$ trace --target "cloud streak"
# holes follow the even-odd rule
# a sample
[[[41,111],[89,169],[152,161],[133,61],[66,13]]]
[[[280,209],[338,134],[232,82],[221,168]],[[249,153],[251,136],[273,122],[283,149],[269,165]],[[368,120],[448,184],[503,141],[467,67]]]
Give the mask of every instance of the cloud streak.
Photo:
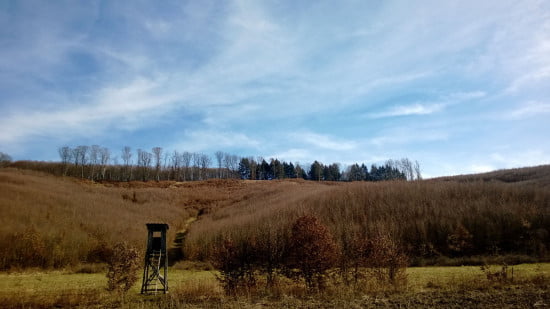
[[[144,147],[156,146],[157,140],[145,136],[144,131],[151,131],[150,136],[163,136],[163,146],[208,152],[219,150],[266,156],[277,154],[305,161],[320,159],[336,162],[404,156],[435,163],[430,173],[434,175],[470,166],[504,166],[494,157],[483,163],[455,159],[457,167],[447,167],[444,162],[460,149],[469,149],[468,158],[480,158],[499,149],[497,142],[517,137],[513,149],[533,149],[524,143],[544,140],[542,133],[550,129],[540,115],[548,114],[550,58],[550,4],[534,0],[523,3],[512,1],[471,1],[412,4],[400,1],[349,3],[300,3],[285,1],[274,3],[241,1],[188,3],[169,1],[157,3],[89,2],[84,5],[58,4],[39,5],[24,1],[0,7],[0,148],[18,158],[29,158],[35,147],[50,147],[55,158],[55,145],[92,140],[96,143],[118,148],[122,142],[113,141],[114,135],[124,142],[135,142]],[[515,121],[513,130],[505,121]],[[550,152],[547,146],[537,151]]]

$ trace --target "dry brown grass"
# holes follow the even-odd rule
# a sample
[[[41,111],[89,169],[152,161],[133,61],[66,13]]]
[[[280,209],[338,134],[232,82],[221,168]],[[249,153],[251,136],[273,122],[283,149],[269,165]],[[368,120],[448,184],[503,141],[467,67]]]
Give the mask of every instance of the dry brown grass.
[[[27,243],[33,242],[36,249],[44,250],[45,259],[50,261],[28,262],[28,266],[59,267],[84,261],[92,257],[88,255],[101,255],[101,249],[120,241],[125,241],[136,247],[142,247],[145,240],[145,223],[154,222],[167,222],[170,226],[168,241],[172,241],[176,232],[184,227],[189,218],[209,212],[213,209],[227,206],[240,199],[245,199],[248,194],[244,183],[233,181],[213,181],[186,183],[169,182],[97,183],[78,179],[57,177],[37,172],[9,168],[0,170],[0,236],[0,242],[3,253],[0,259],[0,268],[20,267],[26,265],[17,265],[18,258],[10,255],[10,249],[17,245],[14,241],[31,238]]]
[[[294,187],[289,181],[278,184],[266,183],[258,184],[258,197],[251,200],[243,200],[228,208],[221,209],[202,218],[199,223],[192,226],[186,242],[186,249],[189,256],[201,259],[208,257],[212,246],[223,236],[230,235],[234,240],[241,239],[262,238],[267,229],[286,238],[291,225],[297,217],[306,214],[315,215],[329,227],[342,248],[357,234],[369,239],[380,233],[391,235],[406,251],[411,257],[425,259],[443,256],[456,257],[514,253],[519,253],[541,258],[545,257],[550,247],[550,192],[542,187],[480,182],[466,183],[429,181],[425,182],[339,183],[334,185],[306,182]],[[465,239],[469,244],[462,244],[460,252],[452,241],[458,227],[463,227],[472,236]],[[260,185],[270,186],[262,191]]]
[[[168,241],[172,243],[177,232],[186,228],[191,218],[202,217],[213,218],[244,215],[257,205],[268,205],[277,200],[285,200],[297,192],[302,195],[311,188],[323,188],[329,185],[309,183],[305,186],[303,181],[277,181],[271,182],[227,180],[212,180],[197,182],[110,182],[100,183],[68,177],[59,177],[39,172],[10,168],[1,168],[0,176],[0,246],[3,250],[0,256],[0,269],[24,267],[62,267],[88,261],[92,262],[105,261],[105,249],[122,240],[138,248],[142,248],[146,239],[145,224],[151,222],[165,222],[170,225]]]
[[[293,180],[260,181],[212,180],[198,182],[111,182],[99,183],[67,177],[58,177],[38,172],[3,167],[0,171],[0,243],[2,248],[15,248],[19,242],[25,245],[19,251],[31,257],[37,252],[39,262],[26,266],[56,267],[88,261],[93,262],[102,259],[102,249],[121,240],[140,249],[145,241],[145,222],[165,222],[170,225],[169,242],[173,241],[177,232],[190,227],[184,243],[185,257],[208,261],[213,244],[228,235],[235,239],[279,237],[284,240],[288,238],[291,225],[300,216],[310,214],[317,216],[329,229],[340,246],[356,234],[368,238],[381,233],[392,235],[412,258],[431,259],[447,256],[454,257],[500,253],[526,254],[536,258],[544,255],[550,247],[550,192],[543,187],[492,182],[473,182],[461,183],[452,181],[388,182],[375,183],[367,182],[340,183]],[[459,226],[464,227],[471,236],[464,252],[459,252],[448,241]],[[0,268],[25,266],[21,259],[4,250],[0,258]]]
[[[529,167],[499,170],[485,173],[444,177],[433,179],[433,181],[452,181],[467,182],[486,181],[484,182],[495,181],[524,185],[546,187],[550,186],[550,165],[541,165],[539,166]]]

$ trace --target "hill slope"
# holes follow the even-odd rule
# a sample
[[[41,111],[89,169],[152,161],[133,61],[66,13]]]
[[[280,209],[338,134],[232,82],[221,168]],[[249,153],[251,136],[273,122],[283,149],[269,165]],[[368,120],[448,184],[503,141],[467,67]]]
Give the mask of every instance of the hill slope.
[[[444,177],[432,179],[436,181],[457,181],[461,182],[484,181],[486,182],[493,181],[518,184],[523,185],[532,185],[546,187],[550,186],[550,165],[539,165],[541,166],[507,169],[500,170],[484,173],[463,175]]]
[[[141,249],[146,238],[146,222],[165,222],[169,224],[169,242],[173,241],[177,232],[185,228],[190,219],[227,207],[237,210],[236,204],[244,211],[248,206],[275,202],[281,196],[307,194],[328,185],[298,181],[275,181],[271,182],[226,180],[213,180],[198,182],[137,182],[99,183],[67,177],[58,177],[39,172],[10,168],[1,168],[0,176],[0,247],[4,249],[0,255],[0,269],[19,266],[60,267],[85,261],[100,261],[105,259],[109,247],[116,242],[125,241]]]
[[[550,193],[547,189],[550,177],[550,166],[510,170],[483,174],[458,176],[418,182],[367,182],[339,183],[296,180],[270,181],[214,180],[198,182],[133,182],[99,183],[67,177],[58,177],[43,173],[11,168],[0,168],[0,247],[4,249],[0,255],[0,268],[24,266],[53,267],[104,260],[111,245],[123,240],[139,248],[143,248],[146,235],[145,222],[165,222],[170,225],[169,241],[173,243],[177,233],[189,228],[184,245],[185,257],[206,260],[219,238],[230,235],[236,239],[279,237],[283,247],[291,225],[298,216],[305,214],[316,215],[329,228],[341,246],[354,235],[359,234],[368,237],[378,233],[388,233],[400,241],[411,256],[440,255],[485,254],[498,251],[523,253],[535,255],[545,254],[550,245]],[[466,229],[467,250],[463,252],[452,251],[449,240],[461,227]]]

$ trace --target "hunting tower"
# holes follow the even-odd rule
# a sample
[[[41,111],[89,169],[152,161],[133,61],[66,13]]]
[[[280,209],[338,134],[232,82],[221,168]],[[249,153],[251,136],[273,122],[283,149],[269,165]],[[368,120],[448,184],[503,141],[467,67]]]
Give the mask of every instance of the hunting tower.
[[[168,265],[166,241],[166,234],[169,227],[168,224],[154,223],[146,224],[148,230],[147,247],[145,258],[144,272],[141,290],[141,294],[156,293],[160,291],[164,293],[168,292],[167,269]]]

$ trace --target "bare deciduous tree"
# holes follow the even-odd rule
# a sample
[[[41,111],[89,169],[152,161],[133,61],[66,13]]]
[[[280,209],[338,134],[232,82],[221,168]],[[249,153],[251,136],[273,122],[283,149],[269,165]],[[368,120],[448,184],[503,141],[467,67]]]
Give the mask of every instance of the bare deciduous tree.
[[[128,182],[131,178],[132,176],[132,172],[131,163],[132,165],[131,159],[132,155],[131,148],[128,146],[124,146],[122,150],[121,158],[122,158],[124,166],[123,169],[123,179],[127,180]]]
[[[200,162],[200,154],[198,153],[192,153],[191,156],[192,163],[191,172],[191,180],[200,180],[199,170]]]
[[[138,148],[137,152],[138,156],[137,160],[137,164],[139,171],[140,171],[142,180],[145,181],[148,179],[149,175],[149,169],[152,159],[152,154],[148,152]]]
[[[162,155],[162,148],[160,147],[155,147],[151,149],[153,150],[152,151],[155,162],[155,178],[158,182],[160,179],[161,159]]]
[[[407,158],[402,158],[399,162],[399,168],[405,175],[408,181],[409,180],[414,180],[414,175],[412,162]]]
[[[80,145],[73,149],[73,157],[75,165],[78,166],[80,165],[81,169],[81,178],[84,178],[84,166],[87,164],[89,147],[84,145]]]
[[[419,180],[421,180],[422,179],[420,165],[418,161],[415,161],[414,168],[413,166],[416,175],[416,179]]]
[[[210,167],[211,163],[211,157],[205,154],[199,154],[200,174],[199,178],[202,180],[202,179],[206,179],[208,178],[207,173],[207,169]]]
[[[90,164],[91,166],[90,179],[94,180],[97,178],[96,175],[96,167],[98,166],[99,160],[100,151],[101,147],[98,145],[93,145],[90,147],[89,158]]]
[[[110,158],[110,151],[108,148],[104,147],[101,147],[99,151],[99,156],[101,167],[101,175],[102,179],[105,179],[106,177],[106,172],[107,168]]]
[[[238,169],[238,167],[240,159],[237,155],[233,155],[226,153],[223,160],[224,161],[224,165],[228,173],[227,177],[229,178],[230,177],[229,173],[233,175],[235,175]]]
[[[189,171],[191,162],[192,154],[186,151],[181,155],[181,160],[183,168],[184,166],[184,170],[183,181],[188,180],[189,175]]]
[[[174,151],[172,154],[171,159],[172,173],[175,180],[178,181],[180,180],[181,159],[181,157],[178,151]]]
[[[68,146],[64,146],[57,149],[62,163],[63,165],[63,175],[65,176],[67,173],[69,166],[69,164],[72,158],[73,153],[72,149]]]
[[[218,164],[218,178],[222,178],[222,162],[225,155],[224,152],[220,151],[216,151],[215,153],[215,157]]]

